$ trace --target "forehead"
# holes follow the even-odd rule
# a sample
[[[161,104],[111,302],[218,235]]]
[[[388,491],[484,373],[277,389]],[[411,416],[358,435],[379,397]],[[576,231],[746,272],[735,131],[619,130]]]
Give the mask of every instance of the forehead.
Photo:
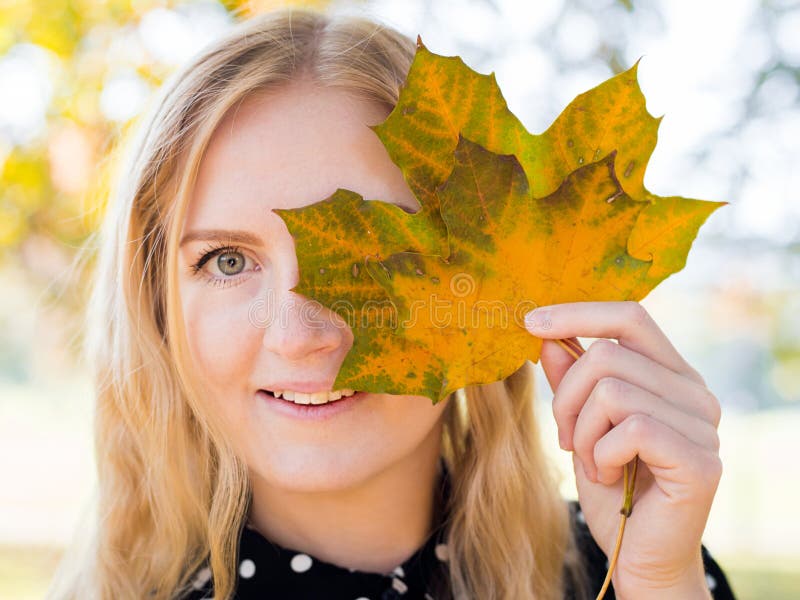
[[[201,161],[187,214],[186,227],[243,226],[279,219],[270,208],[296,208],[323,200],[341,187],[362,194],[365,199],[377,199],[398,204],[414,211],[418,205],[399,168],[394,164],[375,133],[368,127],[384,120],[389,111],[376,103],[354,97],[341,90],[317,87],[307,81],[295,81],[281,88],[252,94],[233,107],[217,127]]]

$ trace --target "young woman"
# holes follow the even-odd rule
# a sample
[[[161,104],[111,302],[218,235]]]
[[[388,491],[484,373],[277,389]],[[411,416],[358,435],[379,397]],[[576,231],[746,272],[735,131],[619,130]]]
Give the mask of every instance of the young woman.
[[[548,599],[595,596],[603,581],[619,523],[622,467],[638,453],[641,459],[634,512],[628,523],[609,598],[691,598],[732,598],[724,575],[700,542],[721,471],[718,450],[719,403],[638,303],[579,303],[553,306],[544,328],[531,325],[532,334],[547,338],[604,337],[575,362],[554,342],[546,340],[541,361],[556,395],[553,407],[564,449],[573,450],[580,504],[560,498],[556,473],[544,455],[534,414],[531,362],[503,381],[464,389],[435,405],[427,397],[341,391],[327,395],[354,337],[340,317],[325,308],[312,326],[304,316],[312,301],[291,291],[300,274],[292,236],[272,208],[298,208],[324,199],[340,187],[414,211],[420,206],[370,126],[381,122],[391,111],[416,50],[414,41],[372,21],[284,9],[243,23],[172,78],[132,144],[103,227],[96,284],[90,309],[89,351],[97,379],[96,441],[99,485],[98,504],[85,547],[64,562],[51,590],[50,598],[369,598]],[[269,292],[281,316],[264,327],[253,323],[251,308]],[[284,391],[282,399],[262,391]]]

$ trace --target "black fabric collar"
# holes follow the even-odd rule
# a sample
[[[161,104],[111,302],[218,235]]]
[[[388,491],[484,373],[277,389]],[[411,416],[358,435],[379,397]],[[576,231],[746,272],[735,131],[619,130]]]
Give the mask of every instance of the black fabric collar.
[[[391,600],[395,599],[446,600],[449,596],[447,564],[447,530],[451,489],[450,475],[443,459],[440,459],[439,478],[434,513],[434,528],[420,548],[404,562],[389,573],[379,573],[348,569],[324,561],[295,549],[280,546],[247,525],[242,529],[240,537],[236,598],[242,600],[254,598],[290,598],[294,600]]]

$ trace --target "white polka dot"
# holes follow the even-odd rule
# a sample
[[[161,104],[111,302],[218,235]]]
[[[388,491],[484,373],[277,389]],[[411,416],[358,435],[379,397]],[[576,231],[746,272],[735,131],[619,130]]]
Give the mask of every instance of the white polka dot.
[[[717,582],[715,578],[710,573],[706,573],[705,577],[708,588],[712,591],[717,587]]]
[[[610,565],[609,561],[607,558],[605,561],[605,566],[606,570],[608,570]]]
[[[301,553],[294,556],[291,560],[291,567],[293,571],[300,573],[304,572],[310,569],[312,565],[312,561],[311,557],[306,554]]]
[[[437,544],[435,548],[435,554],[440,561],[447,561],[449,556],[448,548],[446,544]]]
[[[354,599],[356,600],[371,600],[368,598],[363,596],[361,597]]]
[[[404,577],[405,575],[404,570],[401,565],[396,567],[393,572],[396,575],[400,577]]]
[[[397,578],[393,578],[392,583],[392,587],[400,593],[403,594],[408,590],[408,586],[401,580]]]
[[[430,594],[426,593],[425,596],[425,600],[434,600],[434,599]]]
[[[242,578],[247,579],[251,578],[255,574],[256,566],[254,562],[250,559],[245,559],[241,561],[239,568],[239,573]]]
[[[580,522],[585,524],[586,523],[585,516],[581,510],[578,510],[576,514],[576,519]]]
[[[206,567],[197,572],[192,584],[194,589],[198,590],[202,589],[211,577],[211,572],[210,568]]]

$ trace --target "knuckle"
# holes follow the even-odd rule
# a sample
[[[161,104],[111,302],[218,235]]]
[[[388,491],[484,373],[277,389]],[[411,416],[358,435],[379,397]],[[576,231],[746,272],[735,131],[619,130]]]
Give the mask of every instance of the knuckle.
[[[719,452],[721,446],[721,442],[720,438],[716,429],[713,429],[711,436],[712,446],[715,452]]]
[[[692,481],[698,482],[713,483],[712,488],[716,489],[722,474],[722,461],[717,453],[709,449],[705,449],[696,454],[694,459],[685,464],[684,466]]]
[[[715,452],[719,452],[720,446],[721,444],[719,435],[717,429],[709,423],[705,422],[701,423],[699,432],[696,436],[697,438],[696,442],[711,451]]]
[[[644,439],[649,433],[652,427],[651,420],[648,416],[640,413],[634,413],[625,419],[625,423],[628,434],[634,439],[639,440]]]
[[[720,456],[715,453],[712,458],[711,462],[711,466],[712,472],[716,480],[719,481],[721,478],[723,471],[723,464]]]
[[[650,320],[650,316],[647,310],[637,301],[625,301],[625,316],[627,321],[636,327],[642,326]]]
[[[615,343],[607,339],[599,339],[591,344],[586,352],[588,362],[593,365],[601,365],[607,363],[617,350]]]
[[[607,406],[623,396],[625,392],[625,385],[620,379],[610,376],[600,378],[594,388],[596,397],[603,405]]]
[[[687,367],[690,372],[696,380],[700,385],[707,386],[707,384],[701,373],[696,369],[687,363]]]
[[[717,398],[706,386],[700,385],[698,389],[699,398],[697,402],[697,409],[700,417],[717,427],[721,419],[721,404]]]
[[[721,404],[717,398],[708,388],[704,388],[706,397],[704,405],[707,409],[708,415],[712,423],[716,428],[719,424],[721,419]]]
[[[704,453],[704,460],[696,465],[697,473],[696,478],[717,483],[720,481],[723,469],[722,461],[718,454],[709,450]]]

